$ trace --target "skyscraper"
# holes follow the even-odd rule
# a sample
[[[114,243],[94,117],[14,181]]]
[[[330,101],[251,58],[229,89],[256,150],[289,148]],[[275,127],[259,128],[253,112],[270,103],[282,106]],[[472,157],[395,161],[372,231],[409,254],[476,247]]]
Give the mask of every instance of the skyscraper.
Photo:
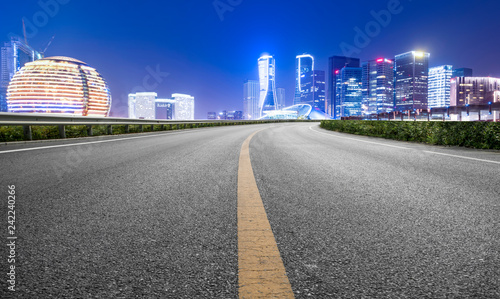
[[[459,69],[454,69],[453,72],[452,76],[453,78],[458,77],[472,77],[473,75],[473,70],[470,68],[457,68]]]
[[[276,71],[275,60],[272,56],[264,55],[258,59],[260,90],[259,106],[260,112],[260,116],[264,115],[266,111],[271,111],[276,110],[277,104],[276,90],[275,73]]]
[[[362,88],[362,68],[358,67],[345,67],[341,69],[337,75],[337,79],[336,88],[337,88],[336,95],[337,97],[336,102],[339,103],[339,117],[361,116]]]
[[[319,108],[322,112],[326,112],[326,108],[325,97],[326,93],[325,90],[326,86],[325,81],[325,71],[316,70],[305,73],[301,81],[301,88],[302,94],[300,102],[297,104],[308,104],[315,108]]]
[[[244,83],[244,93],[243,97],[244,97],[243,101],[244,119],[258,119],[260,116],[259,100],[260,96],[260,88],[259,81],[255,80],[246,80]]]
[[[362,109],[364,115],[377,114],[389,112],[393,111],[394,101],[393,89],[394,81],[393,83],[394,75],[394,64],[392,60],[383,58],[369,61],[362,63],[362,84],[363,94]]]
[[[41,54],[28,45],[20,38],[13,36],[8,43],[6,41],[0,51],[0,112],[7,112],[7,99],[6,94],[9,83],[14,76],[16,72],[20,70],[25,64],[42,58]]]
[[[194,110],[195,102],[194,97],[184,94],[172,94],[172,97],[175,102],[175,106],[174,111],[175,109],[174,118],[176,120],[194,120]]]
[[[309,90],[305,90],[302,88],[304,83],[303,81],[306,80],[306,74],[310,72],[314,71],[314,59],[312,55],[306,54],[296,56],[296,80],[295,95],[293,104],[295,105],[300,103],[305,99],[303,98],[309,99]]]
[[[338,98],[336,94],[337,90],[337,75],[339,75],[341,69],[345,67],[360,67],[360,60],[357,58],[353,58],[342,56],[334,56],[329,58],[329,62],[328,71],[329,72],[328,85],[327,113],[336,119],[340,117],[340,104],[337,102]]]
[[[428,103],[428,66],[430,54],[416,51],[413,51],[395,56],[395,106],[398,111],[423,109],[427,109]]]
[[[278,108],[276,109],[282,109],[286,107],[285,100],[285,89],[283,88],[277,88],[277,98]]]
[[[428,92],[428,107],[431,108],[446,107],[450,105],[450,96],[451,80],[453,72],[453,66],[449,65],[444,65],[442,66],[434,67],[429,69]]]
[[[137,93],[128,95],[129,118],[148,119],[155,119],[156,115],[156,105],[157,93],[153,92],[139,92]]]

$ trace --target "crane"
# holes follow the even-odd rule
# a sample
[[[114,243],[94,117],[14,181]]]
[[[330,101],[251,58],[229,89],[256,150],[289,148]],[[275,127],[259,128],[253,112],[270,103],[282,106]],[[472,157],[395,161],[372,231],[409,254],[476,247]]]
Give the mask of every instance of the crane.
[[[48,49],[55,37],[55,35],[53,35],[49,42],[47,44],[44,50],[43,49],[40,53],[43,59],[45,57],[45,53],[47,49]]]

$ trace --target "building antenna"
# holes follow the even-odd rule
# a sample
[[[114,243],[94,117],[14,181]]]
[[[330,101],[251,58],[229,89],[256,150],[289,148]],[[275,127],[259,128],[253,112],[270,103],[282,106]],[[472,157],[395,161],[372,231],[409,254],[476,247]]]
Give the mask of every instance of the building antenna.
[[[24,20],[24,17],[22,20],[23,27],[23,31],[24,35],[25,44],[28,45],[27,37],[26,32],[26,28]]]
[[[55,37],[55,36],[54,34],[46,46],[45,49],[40,52],[40,53],[43,59],[44,57],[45,59],[45,53],[47,49],[48,49]]]

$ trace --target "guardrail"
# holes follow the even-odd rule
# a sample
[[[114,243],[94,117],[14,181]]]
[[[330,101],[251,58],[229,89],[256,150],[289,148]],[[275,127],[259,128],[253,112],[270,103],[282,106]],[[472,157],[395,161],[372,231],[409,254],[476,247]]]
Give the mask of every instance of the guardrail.
[[[58,126],[59,134],[59,138],[66,138],[66,130],[65,126],[87,126],[87,136],[93,136],[93,126],[107,126],[107,134],[113,134],[113,125],[125,125],[125,133],[130,133],[130,125],[139,125],[139,131],[144,133],[144,126],[151,126],[151,130],[154,125],[161,125],[160,130],[164,130],[164,125],[176,125],[177,128],[186,128],[187,125],[197,127],[202,124],[225,124],[229,123],[236,124],[268,123],[298,121],[307,121],[305,120],[214,120],[158,120],[136,119],[123,118],[103,117],[90,117],[61,115],[45,114],[19,113],[8,113],[2,112],[0,115],[0,126],[23,126],[24,140],[32,140],[32,126]]]

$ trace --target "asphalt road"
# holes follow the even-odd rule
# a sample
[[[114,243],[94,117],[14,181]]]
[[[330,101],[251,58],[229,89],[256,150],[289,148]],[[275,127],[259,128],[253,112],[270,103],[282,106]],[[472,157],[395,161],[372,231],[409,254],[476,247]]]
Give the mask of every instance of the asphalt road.
[[[251,133],[264,128],[250,142],[250,155],[255,178],[294,293],[297,298],[500,298],[500,153],[459,148],[447,148],[336,133],[322,130],[314,122],[193,129],[182,131],[0,146],[0,178],[2,243],[7,243],[7,185],[16,185],[16,293],[7,292],[7,275],[2,275],[0,298],[238,298],[237,188],[238,161],[242,143]],[[9,248],[4,245],[1,252],[2,273],[7,273]]]

